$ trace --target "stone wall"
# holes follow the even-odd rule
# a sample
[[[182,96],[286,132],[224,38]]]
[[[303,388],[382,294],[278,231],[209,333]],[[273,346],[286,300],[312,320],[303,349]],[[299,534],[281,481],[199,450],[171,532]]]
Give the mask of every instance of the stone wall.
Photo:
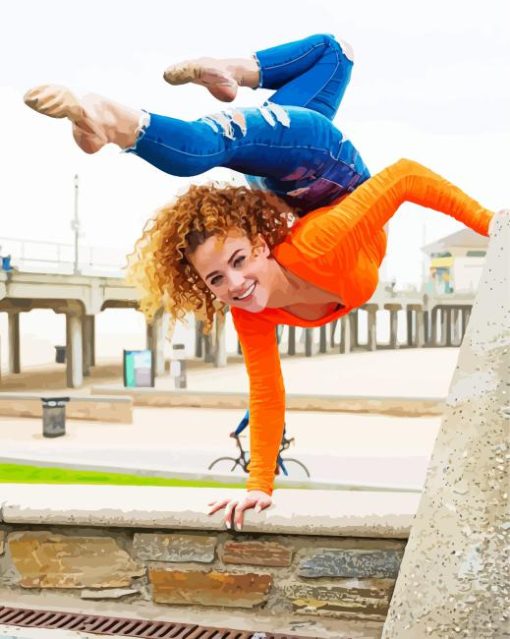
[[[313,636],[368,639],[379,638],[420,495],[407,493],[276,489],[271,507],[259,513],[247,510],[242,531],[226,530],[221,512],[208,516],[208,504],[218,496],[218,489],[144,487],[0,484],[0,603],[57,610],[93,611],[106,610],[107,614],[142,618],[197,619],[203,624],[242,627],[244,615],[249,630],[266,618],[266,628],[274,632],[308,627]],[[221,489],[221,496],[236,499],[244,492],[238,489]]]
[[[193,531],[139,531],[127,529],[100,529],[65,527],[44,528],[4,525],[0,534],[0,592],[35,589],[42,595],[46,591],[71,592],[80,599],[146,601],[157,604],[256,609],[264,609],[276,613],[293,613],[359,620],[384,620],[405,546],[404,540],[288,535],[240,534],[227,532]]]
[[[131,397],[111,396],[95,396],[84,395],[72,397],[66,407],[66,418],[82,420],[131,424],[133,420],[133,401]],[[15,417],[42,417],[42,406],[41,397],[52,397],[52,392],[38,394],[18,392],[20,393],[0,393],[0,415]]]

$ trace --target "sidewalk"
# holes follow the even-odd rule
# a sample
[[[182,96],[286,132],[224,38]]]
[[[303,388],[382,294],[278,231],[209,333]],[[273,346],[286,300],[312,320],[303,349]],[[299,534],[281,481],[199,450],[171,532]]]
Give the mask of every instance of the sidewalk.
[[[458,355],[458,348],[436,348],[432,349],[413,349],[381,350],[374,352],[361,351],[345,355],[316,355],[312,357],[282,357],[282,368],[287,392],[291,393],[356,395],[446,397]],[[193,390],[216,391],[248,391],[248,380],[241,356],[232,355],[226,368],[217,368],[200,360],[194,359],[187,361],[188,377],[188,389]],[[32,368],[17,375],[3,375],[0,381],[0,392],[52,390],[66,395],[71,391],[65,387],[65,366],[53,364],[45,367]],[[85,379],[83,388],[71,390],[73,394],[88,393],[90,386],[122,384],[122,365],[110,361],[99,363]],[[156,380],[156,387],[174,389],[173,379],[166,375]]]
[[[175,472],[204,472],[212,460],[221,455],[236,455],[236,447],[229,435],[241,418],[244,411],[235,409],[155,408],[135,407],[132,425],[68,420],[66,436],[55,440],[43,438],[41,419],[0,417],[0,439],[2,443],[1,457],[41,459],[49,461],[128,468],[136,470]],[[408,486],[422,486],[429,458],[440,423],[440,417],[411,418],[349,413],[288,411],[286,416],[287,434],[296,440],[285,456],[295,457],[307,465],[314,480]],[[286,358],[281,362],[288,392],[318,394],[384,395],[446,397],[457,358],[458,348],[363,352],[346,355],[323,355],[310,358]],[[195,361],[190,363],[187,388],[212,392],[221,390],[248,391],[248,380],[242,363],[229,364],[226,368],[218,368]],[[87,393],[90,385],[120,383],[119,368],[99,365],[80,392]],[[63,375],[58,369],[49,372],[32,371],[19,376],[17,383],[26,391],[28,383],[58,383]],[[158,389],[173,388],[173,379],[167,376],[157,379]],[[52,390],[66,393],[70,390],[52,386]],[[14,390],[12,380],[8,379],[9,390]],[[3,379],[0,390],[5,390]]]

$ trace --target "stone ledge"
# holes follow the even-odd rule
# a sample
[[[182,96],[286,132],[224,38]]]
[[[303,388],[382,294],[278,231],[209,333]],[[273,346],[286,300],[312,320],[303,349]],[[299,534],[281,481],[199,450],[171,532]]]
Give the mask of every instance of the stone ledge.
[[[10,524],[58,525],[201,530],[224,530],[221,513],[207,516],[208,502],[222,496],[238,496],[245,491],[238,489],[186,488],[125,486],[38,485],[36,491],[32,485],[14,484],[0,484],[0,521]],[[341,491],[287,490],[275,490],[272,507],[260,513],[247,511],[243,531],[248,532],[301,535],[324,535],[406,539],[419,503],[420,495],[409,493],[392,493]]]
[[[395,416],[433,416],[442,415],[445,409],[446,397],[414,397],[355,395],[315,395],[287,393],[286,398],[286,410],[313,411],[327,411],[384,414]],[[91,392],[97,395],[103,393],[113,396],[128,396],[132,398],[135,406],[186,407],[213,408],[234,408],[245,409],[248,405],[248,393],[240,392],[197,391],[189,390],[176,391],[153,388],[125,388],[120,385],[93,386]]]
[[[112,422],[119,423],[133,423],[133,397],[117,395],[101,395],[97,396],[87,395],[64,395],[71,399],[66,406],[66,419],[80,419],[90,421]],[[0,392],[0,415],[12,417],[42,417],[42,407],[41,398],[55,396],[55,392],[49,391],[37,394],[25,392],[13,393]],[[59,392],[58,397],[63,395]]]

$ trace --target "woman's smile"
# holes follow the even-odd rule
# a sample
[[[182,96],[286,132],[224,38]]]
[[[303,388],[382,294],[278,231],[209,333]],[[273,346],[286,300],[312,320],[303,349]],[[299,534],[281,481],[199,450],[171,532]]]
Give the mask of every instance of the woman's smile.
[[[241,294],[236,296],[232,296],[233,300],[238,301],[243,301],[241,302],[247,301],[252,298],[253,294],[258,283],[254,282]]]

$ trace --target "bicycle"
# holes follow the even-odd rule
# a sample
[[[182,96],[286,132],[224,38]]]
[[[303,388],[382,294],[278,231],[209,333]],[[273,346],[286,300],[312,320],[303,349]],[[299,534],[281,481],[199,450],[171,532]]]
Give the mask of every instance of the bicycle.
[[[230,433],[230,437],[235,440],[240,455],[236,458],[228,456],[223,456],[216,459],[209,465],[208,470],[211,470],[216,467],[216,470],[220,469],[226,472],[233,472],[238,466],[246,473],[250,472],[248,468],[249,464],[248,451],[242,447],[241,438],[246,438],[240,434],[247,426],[249,422],[249,412],[248,410],[236,430]],[[288,467],[290,467],[292,476],[297,478],[310,477],[310,473],[307,467],[301,462],[294,458],[282,458],[281,453],[289,448],[295,441],[294,437],[288,438],[284,429],[282,440],[278,454],[275,475],[280,475],[280,469],[284,476],[289,476],[289,472]]]

